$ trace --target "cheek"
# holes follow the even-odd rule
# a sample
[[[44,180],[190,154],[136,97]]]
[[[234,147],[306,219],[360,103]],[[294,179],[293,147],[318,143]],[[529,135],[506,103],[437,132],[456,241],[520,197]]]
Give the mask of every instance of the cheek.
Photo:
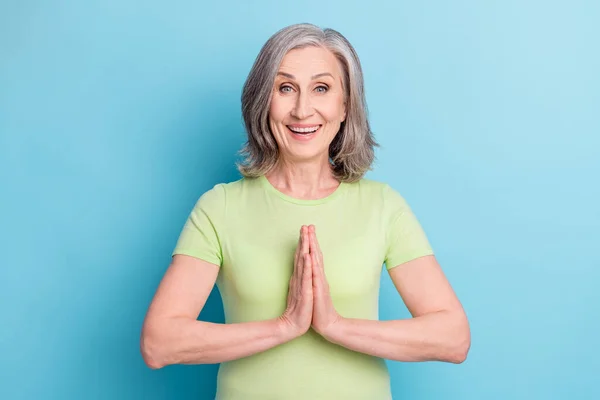
[[[271,101],[269,112],[271,117],[273,121],[278,122],[282,121],[288,112],[288,108],[285,101],[275,94],[272,96]]]
[[[330,98],[325,102],[323,102],[321,109],[323,116],[328,121],[339,123],[344,115],[344,101],[343,96],[339,95],[335,95],[337,96]]]
[[[344,106],[341,98],[334,101],[328,102],[323,109],[323,114],[327,121],[335,122],[336,123],[340,123],[344,115]]]

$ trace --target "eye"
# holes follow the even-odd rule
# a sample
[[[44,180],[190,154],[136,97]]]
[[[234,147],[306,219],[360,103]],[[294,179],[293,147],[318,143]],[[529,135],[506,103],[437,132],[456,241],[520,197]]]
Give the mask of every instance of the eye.
[[[287,85],[281,85],[279,89],[280,92],[285,93],[289,93],[294,89],[291,86]]]
[[[324,93],[328,91],[328,87],[324,85],[320,85],[315,88],[316,91],[320,93]]]

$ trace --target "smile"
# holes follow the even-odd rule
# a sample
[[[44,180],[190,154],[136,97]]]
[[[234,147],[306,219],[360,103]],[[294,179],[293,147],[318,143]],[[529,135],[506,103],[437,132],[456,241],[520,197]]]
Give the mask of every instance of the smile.
[[[304,135],[309,135],[318,131],[321,126],[322,125],[306,125],[302,126],[294,125],[287,125],[288,129],[295,134]]]

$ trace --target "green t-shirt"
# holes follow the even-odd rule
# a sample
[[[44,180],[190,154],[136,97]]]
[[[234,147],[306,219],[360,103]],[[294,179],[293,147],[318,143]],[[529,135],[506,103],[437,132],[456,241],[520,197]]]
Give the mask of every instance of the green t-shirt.
[[[289,281],[293,270],[293,260],[301,225],[315,225],[324,260],[324,268],[335,308],[342,317],[377,320],[380,276],[384,262],[388,269],[416,258],[433,253],[425,233],[402,196],[386,184],[364,178],[354,183],[343,183],[329,196],[316,200],[301,200],[286,195],[275,188],[265,177],[253,179],[243,178],[234,182],[216,185],[201,196],[186,222],[173,254],[186,254],[221,266],[216,283],[223,300],[226,323],[266,320],[280,316],[286,308]],[[311,329],[305,335],[258,354],[220,364],[217,382],[217,399],[250,400],[391,399],[389,375],[384,359],[356,352],[328,342]]]

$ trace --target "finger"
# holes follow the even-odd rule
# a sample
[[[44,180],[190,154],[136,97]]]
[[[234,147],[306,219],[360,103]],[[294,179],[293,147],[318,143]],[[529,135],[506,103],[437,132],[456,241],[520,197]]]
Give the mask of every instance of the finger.
[[[305,263],[305,261],[301,247],[302,245],[302,239],[300,245],[299,243],[298,258],[298,278],[301,278],[303,269],[304,269]]]
[[[304,275],[306,273],[307,267],[305,260],[305,259],[306,258],[301,255],[299,257],[298,266],[296,274],[296,281],[295,286],[296,292],[299,296],[301,295],[303,290],[302,290]]]
[[[316,248],[317,251],[320,252],[321,252],[320,246],[318,240],[316,231],[316,227],[314,227],[313,231],[313,235]]]
[[[301,228],[300,232],[297,246],[295,250],[294,261],[294,265],[295,267],[298,263],[299,259],[298,259],[300,252],[300,251],[302,244],[302,230]]]
[[[303,262],[304,266],[303,277],[303,284],[302,286],[304,290],[308,290],[312,293],[312,268],[312,264],[310,257],[311,256],[307,254],[303,257],[305,261]]]
[[[308,233],[309,229],[303,227],[303,252],[307,254],[309,253],[309,238]]]
[[[319,253],[315,255],[315,260],[314,265],[317,265],[317,267],[313,269],[316,270],[317,279],[319,282],[319,289],[322,294],[329,293],[329,287],[326,275],[324,269],[324,265],[322,259],[322,255],[323,254]]]
[[[307,236],[310,243],[312,246],[312,240],[313,230],[312,225],[310,225],[307,230]],[[312,253],[312,248],[311,251]]]
[[[316,248],[316,252],[318,256],[319,263],[322,268],[324,267],[324,263],[323,254],[321,250],[320,245],[317,238],[316,232],[316,228],[315,226],[313,235],[314,237],[314,243],[315,243],[314,247]]]
[[[313,237],[314,249],[316,253],[321,253],[320,245],[318,241],[316,230],[316,228],[314,225],[311,231]]]
[[[301,284],[304,271],[305,267],[304,258],[300,251],[298,251],[298,254],[297,261],[294,267],[293,275],[295,283],[296,290],[299,294],[300,290]]]
[[[314,295],[318,295],[321,287],[320,267],[319,269],[315,262],[312,263],[313,267],[312,269],[311,267],[312,277],[312,283],[313,291]],[[311,257],[314,257],[314,254],[311,254]]]
[[[315,237],[314,233],[311,232],[310,235],[310,254],[314,256],[318,255],[317,254],[317,245],[315,242]],[[316,262],[319,261],[317,258],[314,258],[315,262],[315,267],[319,267],[319,266]]]
[[[304,264],[303,273],[303,277],[305,280],[312,279],[312,268],[313,264],[309,254],[305,254],[307,255],[304,255],[304,259],[303,266]]]
[[[310,230],[309,233],[310,251],[311,254],[315,254],[316,250],[316,245],[314,235],[312,230]]]
[[[319,268],[323,268],[323,263],[322,256],[318,242],[316,235],[316,231],[312,230],[310,236],[311,254],[315,254],[317,263]]]

